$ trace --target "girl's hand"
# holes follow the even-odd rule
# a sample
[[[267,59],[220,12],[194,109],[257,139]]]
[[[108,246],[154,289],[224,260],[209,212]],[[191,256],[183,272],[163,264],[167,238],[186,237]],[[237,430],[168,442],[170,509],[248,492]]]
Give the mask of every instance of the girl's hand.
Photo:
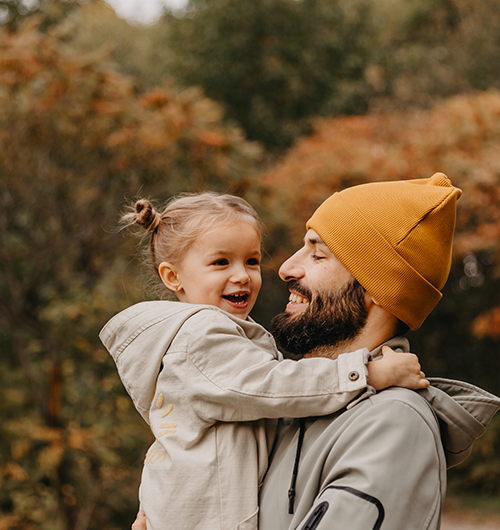
[[[412,389],[420,389],[429,387],[429,381],[425,379],[425,375],[422,371],[416,355],[411,353],[398,353],[387,346],[383,346],[382,351],[383,357],[378,360],[367,362],[368,375],[368,383],[378,391],[391,386],[397,386]]]
[[[146,514],[141,509],[137,515],[136,519],[132,525],[131,530],[147,530],[147,523]]]

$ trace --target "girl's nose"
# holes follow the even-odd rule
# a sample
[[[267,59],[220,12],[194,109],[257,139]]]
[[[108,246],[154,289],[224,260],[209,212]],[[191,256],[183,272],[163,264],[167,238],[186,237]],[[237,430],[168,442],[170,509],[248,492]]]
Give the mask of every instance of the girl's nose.
[[[236,267],[231,276],[231,281],[234,283],[247,283],[249,280],[249,276],[248,271],[247,271],[245,266],[241,265]]]

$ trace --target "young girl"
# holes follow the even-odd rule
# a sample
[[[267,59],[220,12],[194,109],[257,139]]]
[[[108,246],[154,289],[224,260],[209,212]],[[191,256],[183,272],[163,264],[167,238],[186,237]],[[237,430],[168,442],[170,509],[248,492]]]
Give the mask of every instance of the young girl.
[[[342,408],[362,392],[394,385],[416,388],[426,387],[416,356],[385,350],[383,360],[368,362],[368,349],[340,355],[337,360],[320,358],[295,361],[283,359],[270,334],[248,317],[261,287],[261,242],[260,223],[253,209],[243,200],[235,196],[204,193],[197,195],[186,195],[172,201],[160,216],[146,200],[137,201],[134,213],[125,217],[152,232],[150,248],[152,262],[165,286],[176,294],[180,302],[158,301],[139,303],[119,313],[101,331],[100,338],[115,360],[120,376],[136,407],[151,427],[156,439],[146,455],[140,490],[141,508],[147,513],[147,530],[171,529],[257,529],[258,490],[267,467],[269,453],[273,444],[277,418],[326,415]],[[371,386],[367,387],[366,366]]]

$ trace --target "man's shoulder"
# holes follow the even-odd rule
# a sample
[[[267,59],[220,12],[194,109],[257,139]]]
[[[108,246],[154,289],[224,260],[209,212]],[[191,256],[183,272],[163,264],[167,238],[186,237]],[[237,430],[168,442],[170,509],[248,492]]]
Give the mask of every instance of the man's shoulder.
[[[365,406],[370,409],[370,413],[388,414],[395,409],[398,410],[405,407],[414,411],[418,414],[434,421],[436,420],[433,410],[428,401],[420,395],[417,391],[399,387],[391,387],[373,395],[366,400]],[[362,401],[360,405],[364,403]]]
[[[440,451],[440,433],[439,424],[434,412],[425,399],[414,391],[401,388],[390,388],[359,402],[355,406],[328,416],[315,418],[313,423],[308,428],[309,443],[315,447],[318,452],[336,453],[342,448],[366,447],[376,448],[383,454],[393,451],[399,451],[418,440],[426,439],[425,446],[428,451]]]
[[[439,426],[435,413],[427,401],[415,391],[397,387],[391,387],[371,396],[361,400],[351,407],[326,416],[314,418],[315,428],[324,435],[337,437],[355,435],[369,426],[377,426],[377,430],[383,429],[402,428],[409,432],[420,429],[425,426],[435,432],[439,432]]]
[[[427,402],[417,391],[400,387],[390,387],[376,393],[369,397],[369,401],[373,404],[381,405],[386,403],[399,402],[418,407],[427,404]]]
[[[435,412],[427,401],[415,391],[397,387],[391,387],[375,394],[366,399],[362,400],[353,407],[331,418],[331,428],[335,431],[339,429],[346,435],[367,428],[374,428],[378,431],[391,430],[391,429],[404,430],[407,436],[411,436],[411,432],[417,432],[422,429],[432,430],[433,436],[439,434],[439,424]]]

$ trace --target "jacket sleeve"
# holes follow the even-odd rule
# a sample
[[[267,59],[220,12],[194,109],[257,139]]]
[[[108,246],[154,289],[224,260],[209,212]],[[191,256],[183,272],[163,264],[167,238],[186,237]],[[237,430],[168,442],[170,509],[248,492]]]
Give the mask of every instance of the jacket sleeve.
[[[411,402],[394,400],[382,402],[374,406],[364,407],[363,412],[350,423],[336,441],[324,463],[322,486],[312,502],[305,502],[309,511],[294,517],[289,527],[298,530],[343,530],[347,528],[351,530],[438,530],[440,522],[440,516],[445,490],[445,461],[436,420],[426,406],[412,406]],[[300,463],[304,470],[312,469],[318,465],[318,454],[311,461]],[[310,480],[306,471],[302,485]]]
[[[278,361],[280,356],[270,335],[256,343],[248,338],[238,324],[217,313],[209,311],[196,315],[195,324],[204,332],[190,333],[187,357],[188,367],[189,398],[194,410],[201,418],[212,421],[250,421],[263,418],[298,417],[329,414],[345,406],[367,386],[365,367],[368,352],[364,350],[342,355],[335,361],[325,358]]]

